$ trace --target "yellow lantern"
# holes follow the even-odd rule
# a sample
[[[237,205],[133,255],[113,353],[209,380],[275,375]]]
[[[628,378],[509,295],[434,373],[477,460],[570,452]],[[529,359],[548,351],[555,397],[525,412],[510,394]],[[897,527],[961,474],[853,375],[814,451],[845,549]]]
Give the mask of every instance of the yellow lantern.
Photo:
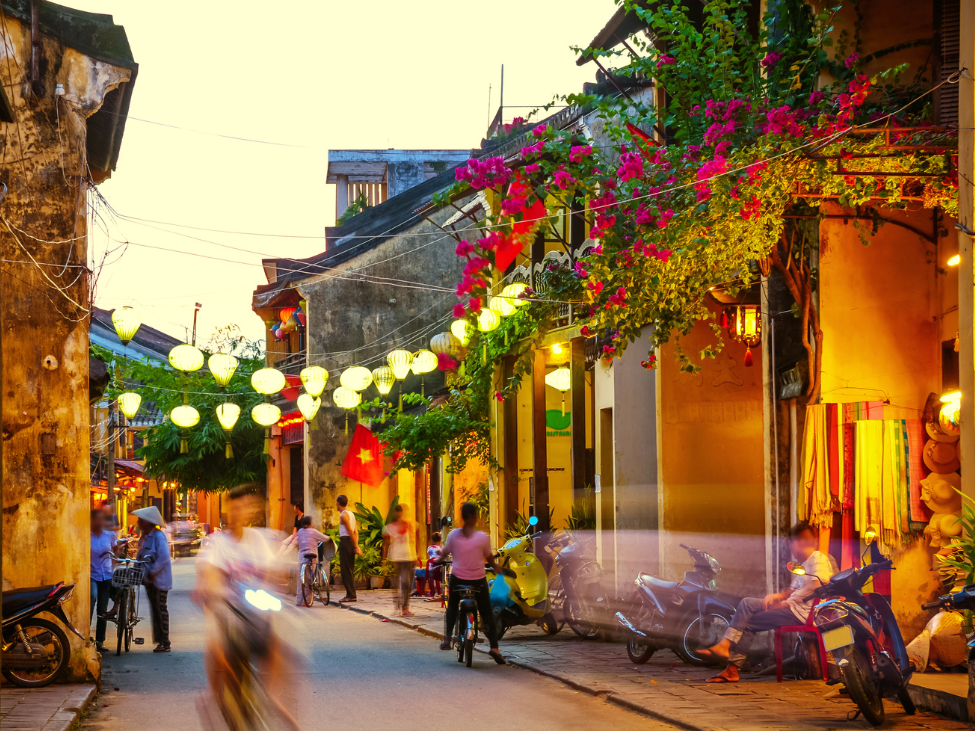
[[[140,394],[132,392],[126,392],[119,395],[117,402],[120,409],[127,419],[132,419],[136,414],[140,407],[142,398]]]
[[[501,296],[509,299],[515,307],[523,307],[529,305],[530,301],[520,297],[528,288],[525,283],[517,282],[508,285],[502,289]]]
[[[462,347],[467,347],[470,340],[471,332],[471,327],[466,319],[455,319],[451,325],[451,333],[459,340]]]
[[[283,374],[279,371],[273,368],[264,368],[254,372],[251,377],[251,383],[254,390],[263,395],[268,396],[275,394],[282,390],[286,384],[286,380]]]
[[[207,362],[208,367],[214,379],[221,388],[226,388],[233,376],[238,366],[238,359],[231,355],[221,353],[217,353],[210,356]]]
[[[329,374],[325,368],[318,366],[310,366],[303,369],[300,373],[300,378],[307,393],[314,397],[320,397],[327,383]]]
[[[436,370],[439,362],[436,356],[430,350],[421,349],[414,354],[411,368],[413,373],[421,376],[421,396],[425,396],[425,385],[424,378],[425,374]]]
[[[372,374],[370,370],[361,366],[354,366],[347,369],[341,374],[340,379],[341,386],[347,389],[357,392],[361,392],[368,388],[372,382]]]
[[[372,371],[373,380],[380,394],[384,396],[390,393],[394,384],[397,380],[392,368],[384,365],[379,367]]]
[[[497,312],[489,308],[482,308],[477,317],[477,329],[485,333],[490,332],[496,329],[500,326],[501,318]]]
[[[229,459],[233,458],[233,452],[230,440],[230,435],[239,417],[241,410],[239,406],[230,402],[219,405],[216,409],[217,418],[225,434],[225,457]]]
[[[258,424],[265,427],[265,431],[264,454],[270,454],[270,427],[277,423],[281,416],[281,410],[276,406],[269,403],[259,403],[251,409],[251,418]]]
[[[393,372],[396,380],[401,381],[406,379],[410,372],[413,358],[413,354],[406,350],[401,349],[397,349],[390,352],[387,356],[387,361]]]
[[[564,366],[556,369],[545,376],[545,380],[546,384],[561,392],[562,396],[562,413],[564,416],[565,410],[565,392],[571,389],[571,373],[568,367]]]
[[[112,321],[115,331],[124,347],[134,338],[134,337],[141,325],[141,319],[135,310],[130,306],[124,306],[113,311],[112,316]]]
[[[339,407],[346,410],[345,429],[345,433],[348,434],[348,411],[358,406],[361,402],[361,394],[343,386],[341,386],[333,391],[333,402]]]
[[[184,374],[197,371],[203,366],[204,360],[203,354],[199,349],[192,345],[186,344],[182,344],[173,348],[169,354],[169,362],[175,370],[180,371]]]
[[[170,417],[171,421],[178,427],[182,429],[188,429],[198,425],[200,418],[200,414],[195,408],[187,404],[173,408]],[[181,436],[181,444],[180,453],[184,454],[188,453],[188,443],[184,432]]]
[[[445,353],[452,356],[457,355],[461,347],[460,341],[456,336],[449,332],[437,334],[430,340],[430,350],[436,354]]]
[[[511,299],[502,295],[503,296],[490,296],[488,303],[488,308],[496,313],[501,317],[507,317],[514,313],[516,308]]]
[[[317,414],[321,405],[321,399],[310,395],[306,393],[298,396],[296,404],[306,422],[311,422]]]
[[[757,346],[761,341],[761,315],[759,306],[753,305],[741,305],[732,310],[729,320],[729,333],[734,339],[750,348]]]

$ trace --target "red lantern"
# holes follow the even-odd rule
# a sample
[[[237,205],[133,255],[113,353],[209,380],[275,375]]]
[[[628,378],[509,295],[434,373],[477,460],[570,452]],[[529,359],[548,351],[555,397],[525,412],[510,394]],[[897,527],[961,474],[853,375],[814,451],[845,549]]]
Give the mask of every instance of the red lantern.
[[[282,323],[284,323],[288,321],[297,309],[292,307],[293,308],[285,308],[279,311],[279,318]]]

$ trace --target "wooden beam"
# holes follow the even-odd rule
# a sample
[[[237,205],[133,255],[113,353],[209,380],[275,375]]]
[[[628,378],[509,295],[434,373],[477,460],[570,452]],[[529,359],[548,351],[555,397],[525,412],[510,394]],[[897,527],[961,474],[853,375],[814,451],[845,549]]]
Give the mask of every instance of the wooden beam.
[[[544,349],[535,350],[532,372],[532,393],[533,453],[534,509],[533,513],[539,520],[537,528],[540,532],[550,530],[548,518],[549,502],[546,425],[546,392],[545,374],[546,355]]]
[[[585,380],[585,339],[580,337],[571,341],[570,372],[571,456],[571,475],[574,501],[582,500],[586,483],[586,403]]]
[[[516,512],[520,509],[519,500],[518,428],[517,395],[513,394],[503,402],[503,499],[502,524],[507,525],[514,525],[516,521]],[[509,356],[505,360],[503,365],[504,383],[507,383],[513,372],[514,358]]]

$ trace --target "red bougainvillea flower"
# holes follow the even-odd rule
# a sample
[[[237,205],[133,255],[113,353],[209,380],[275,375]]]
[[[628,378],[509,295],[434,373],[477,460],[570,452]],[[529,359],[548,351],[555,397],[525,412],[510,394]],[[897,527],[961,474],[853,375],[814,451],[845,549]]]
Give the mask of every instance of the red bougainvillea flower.
[[[590,337],[591,332],[588,326],[583,326],[580,331],[582,336],[586,337]]]
[[[598,281],[594,282],[591,281],[586,284],[587,289],[589,289],[592,295],[592,299],[598,297],[604,287],[603,283]]]
[[[472,297],[468,303],[468,308],[471,313],[477,314],[481,311],[482,307],[481,300],[479,297]]]
[[[458,319],[462,319],[466,316],[466,312],[465,308],[463,304],[458,302],[454,305],[453,310],[453,317]]]
[[[846,68],[852,68],[854,64],[856,64],[859,60],[859,56],[857,52],[853,52],[851,56],[847,58],[845,62]]]
[[[656,355],[652,354],[645,360],[641,361],[641,365],[646,369],[653,369],[656,364]]]
[[[495,395],[495,399],[499,402],[504,402],[505,398],[502,393],[496,391]]]
[[[438,362],[438,369],[445,372],[457,370],[458,364],[456,360],[447,353],[442,352],[437,354]]]

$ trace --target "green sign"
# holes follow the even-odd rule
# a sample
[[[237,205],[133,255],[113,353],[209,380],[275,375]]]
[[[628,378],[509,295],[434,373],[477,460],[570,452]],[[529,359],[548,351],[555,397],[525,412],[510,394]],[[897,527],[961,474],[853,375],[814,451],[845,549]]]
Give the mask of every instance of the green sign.
[[[564,413],[560,410],[556,409],[546,410],[546,426],[548,430],[547,436],[570,436],[571,416],[569,412]]]

